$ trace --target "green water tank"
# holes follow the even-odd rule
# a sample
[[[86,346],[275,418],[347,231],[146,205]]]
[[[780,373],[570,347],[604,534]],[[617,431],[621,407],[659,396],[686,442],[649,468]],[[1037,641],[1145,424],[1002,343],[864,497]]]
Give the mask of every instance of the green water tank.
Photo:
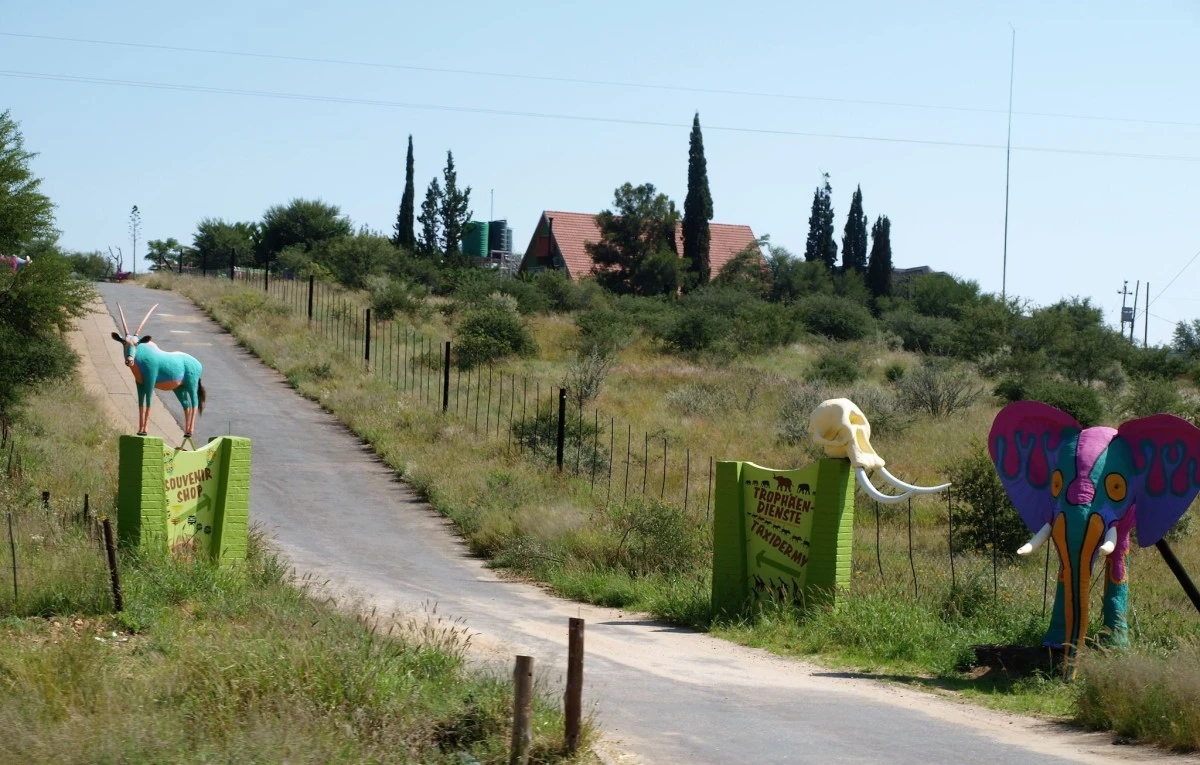
[[[462,253],[469,257],[486,258],[488,254],[489,236],[489,226],[487,222],[473,221],[464,225],[462,240]]]

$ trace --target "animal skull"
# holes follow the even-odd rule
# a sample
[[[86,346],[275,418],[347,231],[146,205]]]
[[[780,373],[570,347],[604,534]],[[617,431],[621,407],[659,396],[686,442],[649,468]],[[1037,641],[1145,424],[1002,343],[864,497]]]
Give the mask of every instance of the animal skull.
[[[870,445],[871,427],[864,413],[852,401],[843,398],[824,401],[816,407],[810,416],[809,433],[814,443],[822,446],[829,457],[848,459],[855,470],[859,482],[868,495],[877,501],[888,504],[900,502],[915,494],[924,494],[940,492],[949,487],[949,483],[933,487],[921,487],[909,484],[894,477],[885,467],[886,462]],[[889,483],[902,491],[897,495],[885,495],[878,491],[870,482],[866,471],[876,471]]]

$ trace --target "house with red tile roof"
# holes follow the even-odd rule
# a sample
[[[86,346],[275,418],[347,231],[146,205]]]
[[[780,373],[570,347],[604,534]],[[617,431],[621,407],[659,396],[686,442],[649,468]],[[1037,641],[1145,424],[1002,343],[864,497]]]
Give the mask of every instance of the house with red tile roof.
[[[532,236],[520,266],[520,271],[530,273],[550,269],[565,270],[572,280],[577,281],[595,272],[595,265],[586,248],[587,243],[598,243],[602,236],[594,214],[553,211],[544,211]],[[722,267],[738,253],[755,245],[756,240],[750,226],[710,223],[710,257],[711,276],[715,278]],[[678,223],[675,232],[676,252],[683,253],[682,223]]]

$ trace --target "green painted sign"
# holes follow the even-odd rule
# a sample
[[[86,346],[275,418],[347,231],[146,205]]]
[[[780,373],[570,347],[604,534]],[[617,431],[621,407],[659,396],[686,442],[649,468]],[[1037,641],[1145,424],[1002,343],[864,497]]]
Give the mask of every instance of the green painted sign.
[[[172,553],[190,549],[209,554],[214,529],[216,502],[214,501],[219,490],[222,462],[218,459],[221,445],[218,439],[199,449],[187,451],[164,448],[164,488],[167,511],[167,544]]]
[[[815,599],[836,599],[837,591],[849,584],[853,523],[854,477],[847,459],[825,459],[804,468],[791,470],[772,470],[744,462],[717,462],[714,520],[713,605],[715,612],[736,613],[755,597],[782,597],[805,604]]]
[[[250,439],[227,436],[212,439],[205,447],[191,451],[174,449],[155,437],[121,436],[119,441],[118,536],[122,545],[166,549],[172,552],[194,551],[224,566],[237,564],[245,559],[248,539],[250,464]]]

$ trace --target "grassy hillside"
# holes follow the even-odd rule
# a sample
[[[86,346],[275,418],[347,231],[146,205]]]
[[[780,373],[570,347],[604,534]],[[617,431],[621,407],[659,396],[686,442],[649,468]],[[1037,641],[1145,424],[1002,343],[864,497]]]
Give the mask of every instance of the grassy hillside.
[[[11,583],[12,560],[6,532],[0,552],[0,727],[5,733],[5,762],[461,762],[468,756],[487,762],[506,762],[512,699],[508,681],[480,676],[464,669],[465,642],[456,626],[423,620],[354,617],[304,582],[293,581],[280,561],[255,535],[247,568],[241,575],[162,556],[121,557],[126,611],[114,615],[102,547],[81,520],[83,494],[88,492],[92,517],[111,512],[115,488],[115,436],[85,393],[70,384],[31,395],[13,428],[12,469],[0,462],[0,523],[13,516],[19,594],[14,601]],[[561,761],[561,714],[539,700],[535,720],[535,760]],[[42,507],[40,491],[51,492],[50,508]]]
[[[1129,700],[1142,686],[1127,679],[1186,664],[1200,621],[1155,551],[1135,549],[1131,556],[1133,650],[1120,655],[1087,654],[1080,682],[1069,686],[1049,677],[1011,683],[971,674],[972,644],[984,643],[1037,644],[1045,627],[1046,557],[1011,560],[1012,541],[1027,535],[1002,497],[955,499],[955,551],[952,570],[946,499],[918,500],[909,511],[858,501],[852,590],[836,610],[765,608],[735,623],[712,623],[709,613],[711,534],[706,500],[708,459],[745,459],[773,467],[800,467],[817,454],[802,434],[811,407],[827,396],[847,395],[861,404],[876,425],[874,443],[895,473],[908,480],[931,484],[951,475],[963,487],[988,487],[982,440],[1001,403],[974,365],[940,365],[876,336],[845,343],[809,336],[755,353],[669,353],[651,333],[637,331],[620,344],[598,397],[567,422],[585,437],[570,439],[565,473],[556,471],[545,434],[530,436],[533,385],[541,387],[543,420],[553,422],[547,392],[561,381],[579,380],[580,314],[535,314],[524,321],[538,351],[453,373],[450,412],[446,417],[408,376],[425,370],[440,382],[439,340],[464,340],[464,317],[443,301],[374,328],[375,338],[420,333],[434,357],[406,355],[390,368],[386,350],[375,348],[369,372],[360,346],[347,346],[339,329],[309,328],[286,289],[271,296],[225,281],[159,278],[157,286],[173,286],[191,297],[297,388],[337,415],[461,528],[474,549],[508,570],[546,582],[562,596],[641,610],[787,655],[818,655],[829,661],[962,692],[993,705],[1079,719],[1088,724],[1182,747],[1194,746],[1187,684],[1175,683],[1168,698],[1187,701],[1144,707],[1168,710],[1164,723],[1150,724]],[[924,388],[951,383],[961,392],[980,394],[958,410],[935,417],[920,395]],[[363,293],[337,292],[331,302],[337,316],[351,317],[370,303]],[[1200,565],[1200,542],[1186,534],[1175,542],[1181,559]],[[474,403],[462,409],[463,380],[472,376],[486,425],[479,424]],[[829,382],[847,362],[855,369],[854,382]],[[498,379],[518,391],[517,399],[506,399]],[[613,480],[607,478],[609,444],[614,444]],[[1104,417],[1119,418],[1116,402]],[[659,450],[669,447],[667,471]]]

